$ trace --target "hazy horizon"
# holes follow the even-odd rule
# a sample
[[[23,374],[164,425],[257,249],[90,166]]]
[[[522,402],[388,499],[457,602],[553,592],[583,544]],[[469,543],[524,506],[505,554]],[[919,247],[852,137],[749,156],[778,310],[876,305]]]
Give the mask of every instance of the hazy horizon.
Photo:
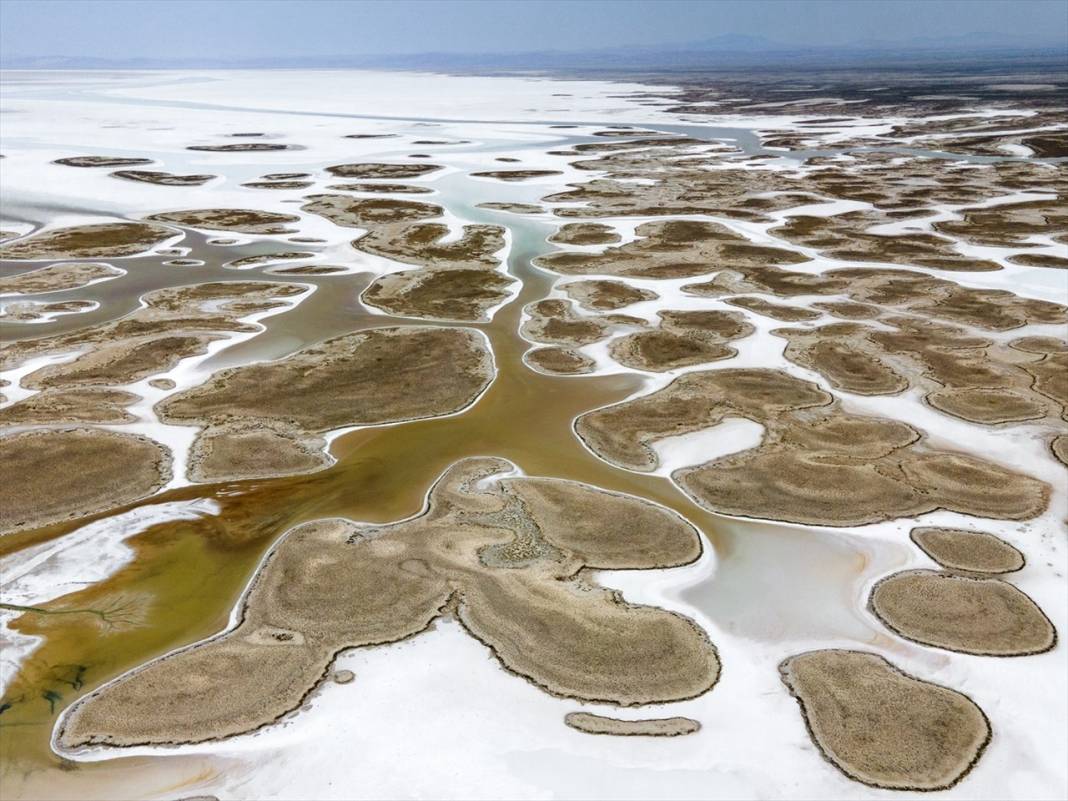
[[[859,3],[836,0],[703,0],[663,0],[654,4],[618,0],[497,2],[397,0],[393,2],[318,0],[249,0],[231,3],[180,0],[0,0],[0,50],[5,61],[37,57],[80,59],[247,59],[394,56],[434,53],[452,54],[515,53],[685,46],[726,37],[743,49],[861,46],[872,40],[904,47],[973,41],[980,44],[1047,47],[1068,43],[1068,20],[1062,0],[874,0]]]

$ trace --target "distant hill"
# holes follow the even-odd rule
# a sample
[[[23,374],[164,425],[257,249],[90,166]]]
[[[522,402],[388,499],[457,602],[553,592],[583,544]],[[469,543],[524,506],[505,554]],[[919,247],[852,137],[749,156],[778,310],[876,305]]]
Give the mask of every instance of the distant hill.
[[[740,33],[669,45],[643,46],[639,45],[580,50],[554,50],[502,53],[433,52],[406,54],[344,54],[305,56],[276,56],[257,58],[230,58],[200,54],[184,58],[151,57],[99,58],[52,55],[0,54],[1,69],[330,69],[359,69],[513,71],[576,69],[617,71],[737,68],[760,66],[865,66],[911,64],[934,64],[988,58],[1054,61],[1068,69],[1068,43],[1062,38],[1041,42],[994,32],[976,32],[947,37],[914,39],[907,42],[868,40],[833,46],[798,46]]]

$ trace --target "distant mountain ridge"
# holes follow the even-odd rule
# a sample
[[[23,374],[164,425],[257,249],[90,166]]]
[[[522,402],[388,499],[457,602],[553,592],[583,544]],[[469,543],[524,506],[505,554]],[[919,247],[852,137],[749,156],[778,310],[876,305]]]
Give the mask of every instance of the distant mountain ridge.
[[[795,45],[748,34],[726,34],[711,38],[668,45],[632,45],[580,50],[549,50],[503,53],[424,52],[426,53],[303,55],[239,58],[225,58],[208,56],[103,58],[83,56],[0,54],[0,69],[292,69],[296,68],[525,70],[554,69],[661,69],[766,66],[794,64],[839,66],[908,63],[919,61],[930,63],[984,56],[1061,59],[1068,70],[1068,43],[1064,39],[1041,42],[995,32],[974,32],[947,37],[928,37],[908,41],[866,40],[839,45]]]

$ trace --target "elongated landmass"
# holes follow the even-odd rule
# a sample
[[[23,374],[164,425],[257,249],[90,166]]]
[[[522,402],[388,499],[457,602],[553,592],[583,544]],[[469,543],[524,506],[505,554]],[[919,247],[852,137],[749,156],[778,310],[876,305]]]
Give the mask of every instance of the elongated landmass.
[[[676,717],[662,719],[628,720],[607,717],[585,712],[570,712],[565,717],[565,723],[572,728],[590,734],[621,736],[643,736],[672,737],[695,733],[700,730],[700,723],[690,718]]]
[[[85,225],[53,229],[0,245],[0,259],[23,260],[41,260],[114,258],[135,255],[152,249],[169,239],[179,235],[179,231],[159,225],[140,222],[123,222]]]
[[[0,279],[0,295],[23,295],[63,291],[78,288],[93,283],[118,277],[124,274],[123,270],[106,264],[73,262],[50,265]]]
[[[442,614],[452,614],[510,671],[559,696],[629,705],[682,700],[709,691],[719,676],[717,653],[702,630],[685,617],[653,607],[632,605],[615,592],[598,587],[582,568],[631,569],[677,566],[694,561],[702,550],[697,530],[675,513],[640,499],[558,479],[506,477],[515,467],[501,459],[474,458],[455,463],[433,486],[422,514],[391,524],[360,524],[338,519],[314,521],[291,530],[267,557],[241,604],[238,624],[229,632],[157,660],[105,686],[75,704],[57,729],[61,747],[197,742],[253,731],[299,707],[310,692],[328,676],[334,656],[344,649],[392,642],[418,634]]]
[[[938,527],[917,527],[910,531],[911,540],[936,562],[947,569],[989,574],[1001,574],[1015,572],[1024,567],[1025,557],[1020,551],[1000,538],[988,532]]]

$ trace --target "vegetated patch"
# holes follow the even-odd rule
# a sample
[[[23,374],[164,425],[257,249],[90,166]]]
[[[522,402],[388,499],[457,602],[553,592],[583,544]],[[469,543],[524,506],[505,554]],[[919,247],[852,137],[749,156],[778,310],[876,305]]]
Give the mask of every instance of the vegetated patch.
[[[990,724],[982,710],[966,695],[905,673],[881,656],[860,651],[824,650],[799,654],[784,661],[779,667],[782,681],[797,700],[812,739],[825,758],[852,780],[883,789],[928,791],[950,788],[966,775],[980,758],[991,737]]]
[[[596,364],[592,359],[575,350],[561,347],[543,347],[530,350],[524,355],[524,360],[541,372],[556,375],[579,375],[591,372]]]
[[[470,176],[480,178],[487,178],[504,181],[513,182],[564,174],[560,171],[554,170],[532,170],[502,170],[473,172]]]
[[[1039,607],[1024,593],[1009,583],[998,579],[927,570],[905,570],[881,579],[873,588],[869,600],[869,608],[890,629],[906,638],[927,645],[965,653],[993,656],[1019,656],[1045,652],[1056,644],[1056,631]]]
[[[716,651],[703,631],[691,620],[663,609],[626,603],[619,594],[599,587],[584,569],[640,569],[688,564],[701,554],[697,530],[673,512],[643,500],[560,479],[505,477],[515,467],[502,459],[474,458],[457,462],[433,485],[422,514],[393,524],[361,524],[339,519],[313,521],[290,530],[266,558],[242,603],[235,629],[154,661],[97,690],[71,707],[57,730],[63,747],[198,742],[253,731],[297,708],[326,675],[336,654],[349,648],[394,642],[423,632],[435,619],[451,613],[509,670],[554,695],[628,706],[687,699],[710,690],[720,674]]]
[[[627,720],[603,716],[585,712],[570,712],[565,717],[565,724],[577,730],[590,734],[622,736],[644,736],[671,737],[691,734],[700,730],[700,723],[690,718],[682,717],[675,717],[659,719]]]
[[[41,260],[115,258],[134,255],[145,252],[178,235],[178,231],[155,224],[139,222],[122,222],[74,226],[52,229],[0,245],[0,258],[15,260]]]
[[[57,159],[51,163],[60,165],[85,168],[98,167],[118,167],[144,165],[152,163],[153,159],[133,157],[93,156],[76,156]]]
[[[366,162],[335,165],[327,167],[326,171],[337,177],[363,179],[407,179],[419,177],[441,169],[441,165],[427,164]]]
[[[944,527],[915,527],[910,533],[911,540],[931,558],[943,567],[948,569],[990,574],[1003,574],[1020,570],[1025,564],[1024,555],[1017,549],[1000,538],[988,532]]]
[[[755,368],[724,369],[686,373],[659,391],[579,416],[574,429],[593,451],[617,466],[643,471],[654,470],[659,462],[650,444],[657,440],[714,426],[728,416],[747,418],[766,427],[760,446],[676,471],[671,478],[703,507],[718,513],[817,525],[852,526],[926,513],[941,508],[972,515],[1008,519],[1029,519],[1041,514],[1048,504],[1050,489],[1046,483],[980,458],[930,448],[919,431],[899,421],[844,413],[832,396],[814,384],[780,371]]]
[[[285,226],[300,220],[299,216],[274,212],[250,209],[215,208],[213,209],[187,210],[161,213],[150,215],[147,219],[189,227],[213,230],[224,230],[254,234],[277,234],[292,233],[296,230]]]
[[[134,181],[166,186],[177,186],[182,187],[203,185],[217,176],[209,174],[189,174],[183,175],[170,173],[162,171],[136,170],[122,170],[109,173],[114,177]]]
[[[4,464],[7,477],[0,487],[0,505],[4,510],[0,534],[7,534],[98,512],[140,499],[157,491],[170,480],[171,456],[166,448],[145,437],[94,429],[77,428],[64,430],[53,429],[37,430],[0,437],[0,461]]]

